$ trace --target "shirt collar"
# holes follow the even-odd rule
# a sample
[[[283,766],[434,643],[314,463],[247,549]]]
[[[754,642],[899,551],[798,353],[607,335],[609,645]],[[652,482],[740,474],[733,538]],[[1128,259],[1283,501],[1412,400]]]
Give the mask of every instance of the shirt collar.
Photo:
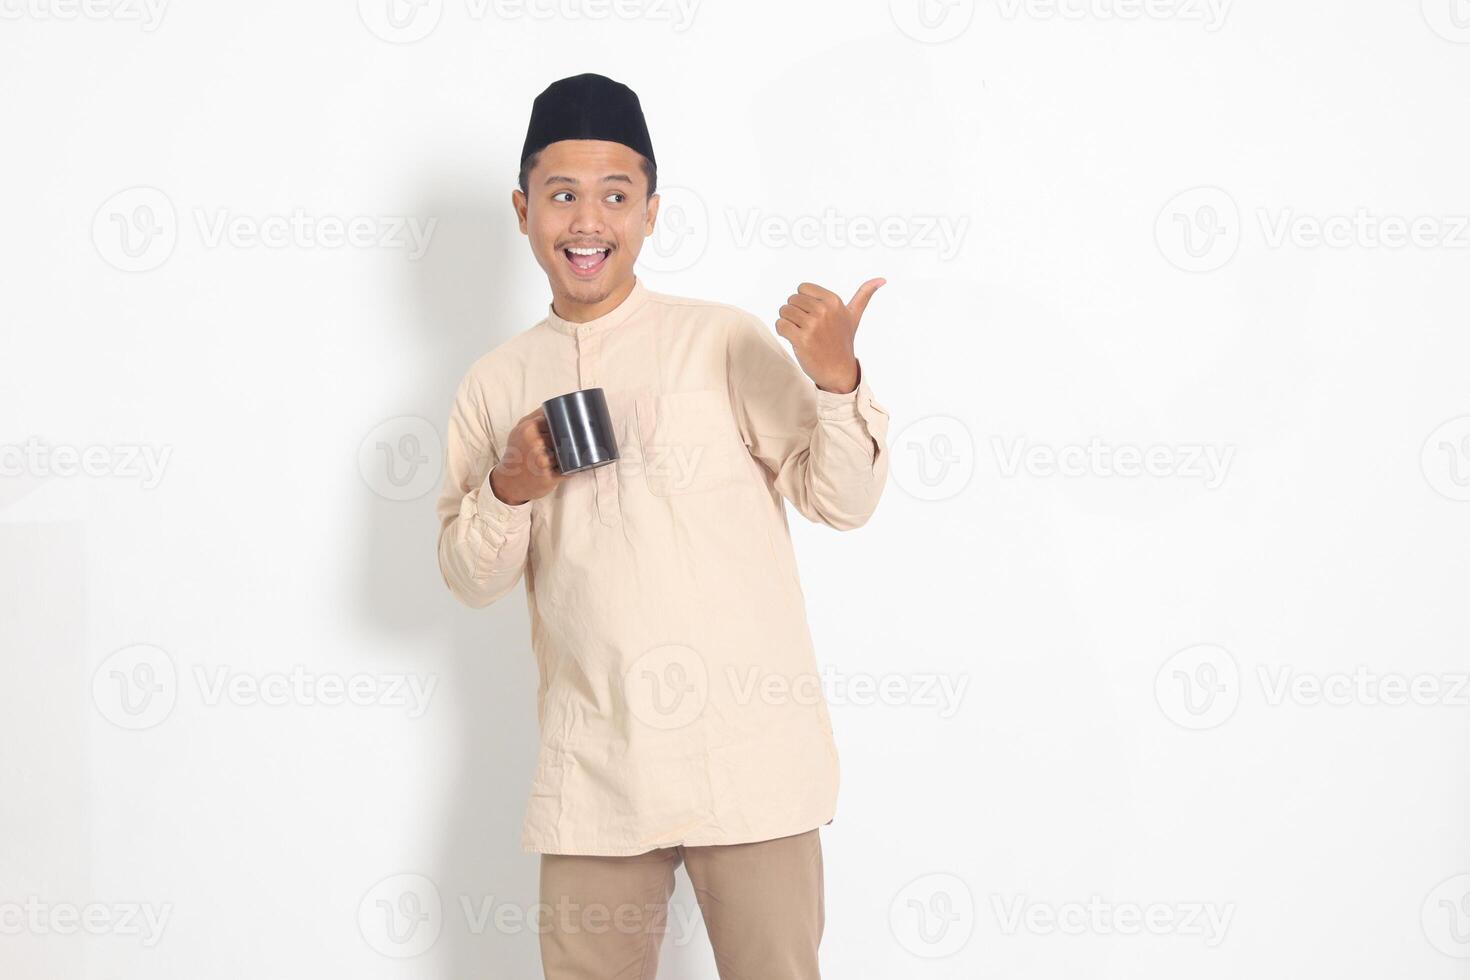
[[[567,320],[558,315],[555,311],[552,303],[548,303],[546,321],[551,327],[560,333],[570,336],[586,336],[603,332],[617,326],[629,318],[647,300],[648,292],[641,279],[635,276],[634,286],[628,296],[614,309],[594,319],[580,323]]]

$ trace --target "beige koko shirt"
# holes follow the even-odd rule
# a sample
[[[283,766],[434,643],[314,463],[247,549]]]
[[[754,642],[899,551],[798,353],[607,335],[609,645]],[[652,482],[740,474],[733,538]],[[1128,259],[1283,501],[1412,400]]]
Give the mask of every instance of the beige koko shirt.
[[[816,388],[777,336],[754,316],[730,305],[658,294],[639,281],[620,307],[587,323],[572,323],[554,313],[477,360],[459,386],[448,426],[447,477],[438,503],[440,568],[451,591],[470,606],[483,607],[507,593],[524,574],[539,681],[540,746],[521,840],[525,852],[630,855],[666,846],[744,843],[800,833],[832,821],[838,788],[838,759],[805,611],[782,497],[807,518],[842,530],[858,527],[872,514],[886,482],[888,412],[873,399],[862,365],[856,392],[838,395]],[[620,453],[619,461],[573,475],[544,497],[514,507],[496,498],[487,481],[514,423],[551,397],[588,386],[605,389]]]

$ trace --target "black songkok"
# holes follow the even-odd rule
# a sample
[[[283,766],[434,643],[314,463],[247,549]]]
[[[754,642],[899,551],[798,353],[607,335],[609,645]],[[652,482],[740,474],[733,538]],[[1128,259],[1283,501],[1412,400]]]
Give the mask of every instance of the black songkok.
[[[611,141],[626,145],[644,156],[651,162],[655,162],[651,141],[637,95],[625,85],[596,73],[586,73],[554,81],[534,101],[529,125],[521,156],[522,163],[532,154],[557,141],[582,139]]]

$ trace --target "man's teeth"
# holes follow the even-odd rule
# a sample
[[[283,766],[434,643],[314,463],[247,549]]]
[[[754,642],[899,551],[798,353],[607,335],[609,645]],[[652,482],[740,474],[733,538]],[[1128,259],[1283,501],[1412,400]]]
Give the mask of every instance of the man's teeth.
[[[590,272],[601,267],[610,252],[610,248],[590,247],[570,247],[564,250],[573,265],[580,270]]]

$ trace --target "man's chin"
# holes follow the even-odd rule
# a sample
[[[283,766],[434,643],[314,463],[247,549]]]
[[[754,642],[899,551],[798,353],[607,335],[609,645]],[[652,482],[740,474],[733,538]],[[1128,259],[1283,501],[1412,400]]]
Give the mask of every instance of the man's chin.
[[[581,304],[595,304],[606,300],[614,291],[616,285],[619,281],[608,269],[592,280],[584,280],[573,277],[563,277],[562,286],[567,296]]]
[[[571,300],[579,304],[588,305],[599,303],[606,298],[610,290],[598,283],[576,282],[567,283],[563,282],[563,289],[564,295]]]

